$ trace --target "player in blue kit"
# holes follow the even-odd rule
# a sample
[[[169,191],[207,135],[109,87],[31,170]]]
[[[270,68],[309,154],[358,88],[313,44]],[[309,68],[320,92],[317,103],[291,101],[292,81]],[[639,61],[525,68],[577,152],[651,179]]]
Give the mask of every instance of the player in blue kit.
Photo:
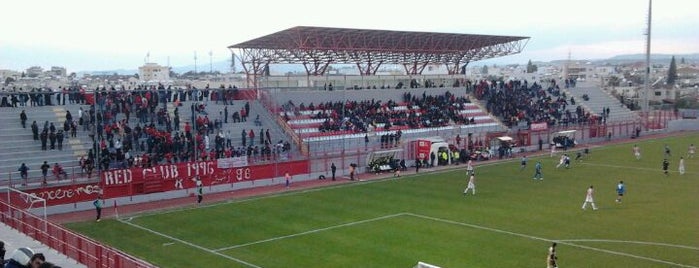
[[[617,203],[621,203],[622,202],[622,198],[625,192],[625,186],[623,182],[624,181],[619,181],[618,185],[617,186],[616,191],[618,196],[616,200]]]

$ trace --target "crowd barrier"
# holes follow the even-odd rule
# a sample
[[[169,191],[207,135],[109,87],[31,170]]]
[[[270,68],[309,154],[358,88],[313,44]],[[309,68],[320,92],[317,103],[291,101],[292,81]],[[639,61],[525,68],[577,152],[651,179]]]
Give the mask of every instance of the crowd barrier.
[[[26,235],[34,239],[90,268],[150,268],[155,266],[118,250],[102,244],[96,241],[57,225],[6,202],[0,199],[0,221]]]

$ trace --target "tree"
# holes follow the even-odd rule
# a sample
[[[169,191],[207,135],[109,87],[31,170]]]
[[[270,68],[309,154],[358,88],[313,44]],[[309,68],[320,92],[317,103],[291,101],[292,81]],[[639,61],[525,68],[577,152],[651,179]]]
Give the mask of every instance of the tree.
[[[488,74],[488,69],[487,65],[483,65],[483,67],[481,69],[481,74]]]
[[[608,86],[617,87],[620,85],[621,79],[619,77],[615,76],[610,76],[608,82]]]
[[[11,77],[6,77],[5,82],[5,86],[8,86],[10,83],[15,82],[15,79]]]
[[[671,60],[670,66],[668,70],[667,84],[672,85],[674,84],[677,78],[677,68],[676,63],[674,55]]]
[[[527,73],[532,73],[537,72],[538,68],[538,66],[533,64],[531,60],[529,60],[527,66]]]

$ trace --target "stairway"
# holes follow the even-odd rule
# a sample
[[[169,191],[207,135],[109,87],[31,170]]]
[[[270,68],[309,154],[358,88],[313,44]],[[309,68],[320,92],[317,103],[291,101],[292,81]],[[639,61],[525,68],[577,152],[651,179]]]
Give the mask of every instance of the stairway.
[[[609,108],[610,112],[607,122],[613,122],[636,121],[640,120],[639,115],[635,112],[631,111],[618,100],[609,93],[589,82],[585,82],[583,83],[578,83],[575,88],[561,89],[563,91],[570,97],[571,96],[575,97],[576,102],[582,105],[588,111],[592,114],[599,116],[601,115],[604,108]],[[582,96],[588,94],[589,100],[585,101]]]

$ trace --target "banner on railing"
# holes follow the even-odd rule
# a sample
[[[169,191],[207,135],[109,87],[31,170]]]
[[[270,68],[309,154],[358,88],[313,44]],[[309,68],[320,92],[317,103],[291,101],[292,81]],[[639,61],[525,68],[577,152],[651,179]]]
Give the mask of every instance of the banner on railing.
[[[191,188],[195,188],[195,177],[199,176],[205,186],[212,186],[216,185],[281,177],[288,171],[290,175],[307,174],[309,169],[309,160],[301,160],[250,166],[245,165],[226,168],[220,167],[216,161],[195,162],[160,165],[149,168],[135,168],[104,171],[101,177],[101,184],[96,182],[80,184],[55,186],[23,190],[30,194],[45,199],[47,206],[76,203],[94,200],[101,193],[107,198],[111,198]],[[21,196],[12,196],[12,200],[22,203]]]
[[[85,184],[79,184],[58,186],[23,190],[31,195],[42,198],[46,200],[46,205],[49,206],[88,201],[93,200],[97,198],[101,191],[98,183],[89,183]],[[26,203],[31,201],[20,195],[12,197],[12,202],[21,207]]]
[[[541,122],[543,123],[532,123],[530,126],[530,130],[533,131],[546,131],[548,126],[546,122]]]
[[[223,158],[217,159],[217,166],[222,169],[231,168],[244,167],[249,165],[248,162],[248,158],[245,156],[239,156],[241,157],[237,157]]]
[[[195,178],[199,177],[205,186],[228,184],[245,181],[252,181],[283,176],[287,171],[292,175],[304,174],[308,172],[309,165],[308,160],[273,163],[262,165],[221,168],[216,161],[192,162],[160,165],[149,168],[137,168],[113,170],[102,172],[102,182],[106,198],[170,191],[195,187]]]

